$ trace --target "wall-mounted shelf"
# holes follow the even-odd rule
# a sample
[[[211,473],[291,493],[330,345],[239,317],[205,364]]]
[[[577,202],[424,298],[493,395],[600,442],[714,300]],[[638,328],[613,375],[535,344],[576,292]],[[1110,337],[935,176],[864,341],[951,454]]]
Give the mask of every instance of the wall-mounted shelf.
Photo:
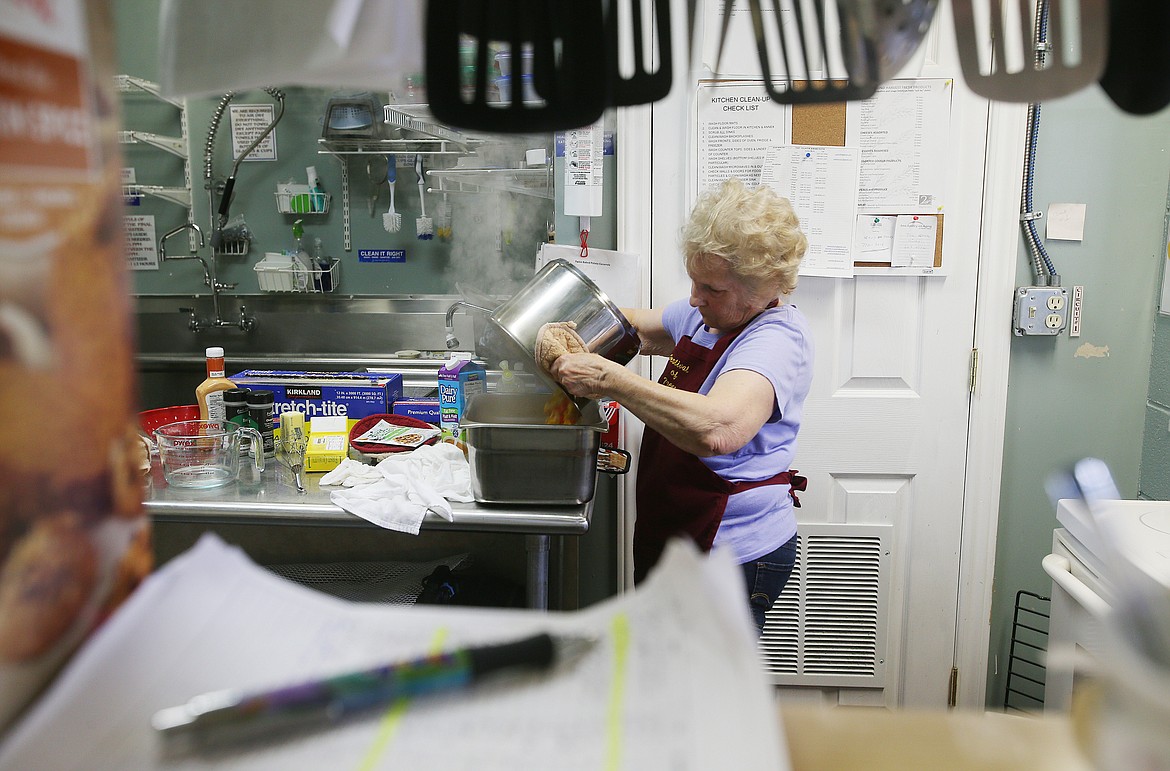
[[[187,116],[185,101],[162,96],[158,85],[150,81],[130,75],[122,74],[115,76],[115,86],[119,93],[144,95],[172,106],[179,111],[180,136],[176,137],[142,131],[126,130],[119,132],[119,142],[123,144],[144,144],[164,151],[183,160],[184,182],[183,187],[135,183],[123,185],[123,200],[138,199],[144,196],[151,196],[174,203],[187,209],[187,222],[193,221]]]
[[[119,142],[125,144],[144,143],[161,149],[181,158],[188,158],[186,138],[165,136],[146,132],[128,130],[119,132]]]
[[[550,199],[554,197],[552,166],[545,167],[522,169],[494,168],[461,168],[430,170],[426,172],[426,176],[437,183],[437,187],[428,188],[428,192],[458,193],[504,192]]]
[[[156,197],[179,205],[190,210],[192,203],[191,191],[187,188],[169,187],[154,185],[130,184],[122,186],[123,199],[140,198],[147,196]]]
[[[160,88],[157,84],[147,80],[126,74],[115,75],[115,87],[121,93],[145,93],[159,100],[164,101],[181,110],[185,111],[186,107],[184,100],[178,100],[162,95]]]
[[[384,105],[384,123],[393,130],[403,133],[402,137],[379,139],[346,139],[336,138],[319,140],[322,151],[336,155],[383,155],[393,154],[439,156],[464,156],[474,151],[474,147],[483,141],[410,113],[398,105]],[[425,105],[411,105],[412,109],[425,111]]]

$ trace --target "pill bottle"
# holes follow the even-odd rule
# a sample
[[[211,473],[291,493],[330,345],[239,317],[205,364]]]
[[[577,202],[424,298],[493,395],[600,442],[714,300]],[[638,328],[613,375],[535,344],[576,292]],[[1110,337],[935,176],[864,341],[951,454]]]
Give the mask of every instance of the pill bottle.
[[[247,397],[250,392],[248,388],[234,388],[223,391],[223,400],[225,415],[225,423],[234,423],[242,427],[253,427],[249,415],[247,403]],[[239,453],[243,455],[248,455],[248,446],[242,442]]]
[[[247,397],[248,417],[262,436],[263,451],[266,458],[271,458],[275,456],[274,430],[274,396],[272,391],[266,390],[251,390]]]
[[[225,421],[245,426],[249,425],[247,421],[248,411],[247,400],[250,390],[246,388],[234,388],[223,391],[223,397],[225,412]]]

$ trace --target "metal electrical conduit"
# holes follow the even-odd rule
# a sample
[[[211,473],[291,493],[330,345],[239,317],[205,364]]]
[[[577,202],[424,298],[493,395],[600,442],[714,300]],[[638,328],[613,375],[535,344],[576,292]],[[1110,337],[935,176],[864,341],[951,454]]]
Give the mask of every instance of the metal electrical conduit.
[[[1020,212],[1021,226],[1029,251],[1036,286],[1060,286],[1060,278],[1037,233],[1036,222],[1043,214],[1033,211],[1033,190],[1035,170],[1035,159],[1040,117],[1040,103],[1030,103],[1028,108],[1024,165]],[[1039,0],[1036,10],[1036,21],[1033,38],[1037,69],[1043,64],[1048,49],[1047,34],[1049,0]]]

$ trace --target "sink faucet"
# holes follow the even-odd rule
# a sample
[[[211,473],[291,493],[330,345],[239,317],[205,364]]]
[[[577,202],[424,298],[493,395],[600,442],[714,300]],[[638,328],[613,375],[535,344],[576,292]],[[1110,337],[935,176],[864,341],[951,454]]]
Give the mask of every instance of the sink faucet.
[[[247,315],[245,306],[241,303],[239,319],[233,321],[221,318],[219,292],[228,289],[233,289],[237,286],[236,282],[227,283],[221,282],[216,278],[214,269],[214,250],[211,264],[199,253],[199,249],[204,248],[205,242],[202,229],[194,222],[187,222],[169,231],[159,238],[158,251],[160,260],[175,259],[197,259],[203,268],[205,285],[211,289],[214,318],[209,320],[199,319],[193,308],[179,308],[180,312],[185,312],[189,314],[188,328],[193,332],[209,328],[236,327],[245,332],[250,332],[255,326],[255,318]],[[186,256],[166,255],[165,240],[185,230],[190,230],[199,235],[199,245]]]
[[[481,311],[489,316],[494,312],[491,310],[464,300],[460,300],[455,302],[447,309],[445,317],[446,345],[447,349],[454,349],[460,344],[454,333],[454,315],[457,309],[461,307]]]

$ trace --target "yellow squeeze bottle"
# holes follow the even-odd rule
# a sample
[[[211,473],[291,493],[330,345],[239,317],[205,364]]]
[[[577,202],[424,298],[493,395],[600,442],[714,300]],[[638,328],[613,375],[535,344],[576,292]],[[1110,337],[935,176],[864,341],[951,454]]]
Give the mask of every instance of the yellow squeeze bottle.
[[[208,347],[205,352],[206,357],[207,377],[196,389],[195,393],[201,419],[223,422],[227,419],[223,396],[225,391],[236,387],[236,383],[225,377],[224,351],[222,347]]]

